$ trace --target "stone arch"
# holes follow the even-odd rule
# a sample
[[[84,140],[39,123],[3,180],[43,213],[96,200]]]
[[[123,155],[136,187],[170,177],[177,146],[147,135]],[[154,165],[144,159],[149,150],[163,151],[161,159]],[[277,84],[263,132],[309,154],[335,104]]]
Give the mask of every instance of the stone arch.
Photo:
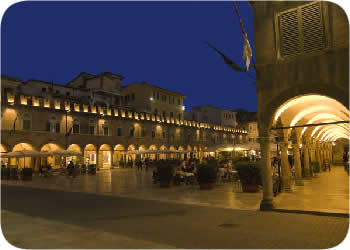
[[[97,147],[93,144],[87,144],[84,148],[84,164],[88,165],[91,164],[97,164]]]
[[[97,164],[98,168],[111,168],[112,164],[112,147],[108,144],[101,144],[98,151],[98,157]]]
[[[76,144],[72,144],[67,147],[67,151],[74,151],[82,154],[83,155],[77,156],[67,156],[66,159],[66,164],[70,163],[69,162],[69,161],[73,161],[74,164],[84,164],[84,159],[83,153],[80,145]]]
[[[159,155],[159,159],[165,159],[163,160],[167,159],[167,153],[165,152],[160,152]],[[161,145],[159,149],[162,151],[168,150],[167,149],[167,147],[165,145]]]
[[[51,156],[45,157],[41,157],[41,165],[48,164],[53,168],[57,168],[64,167],[64,161],[63,157],[55,155]],[[40,149],[41,152],[53,152],[57,150],[63,150],[63,147],[59,144],[51,142],[50,142],[41,146]]]
[[[17,166],[20,168],[27,167],[31,167],[33,168],[35,163],[33,157],[25,157],[21,158],[11,158],[7,160],[8,165],[13,166]],[[13,146],[12,151],[13,152],[25,150],[34,150],[34,147],[29,143],[19,143]]]
[[[113,153],[113,166],[123,167],[124,163],[124,159],[123,157],[125,149],[124,145],[118,144],[116,145],[115,145]]]

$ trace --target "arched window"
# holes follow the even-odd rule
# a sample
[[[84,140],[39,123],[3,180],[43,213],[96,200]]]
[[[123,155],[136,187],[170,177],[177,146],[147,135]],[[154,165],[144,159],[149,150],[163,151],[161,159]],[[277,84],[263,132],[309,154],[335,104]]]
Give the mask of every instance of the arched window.
[[[146,133],[145,129],[142,125],[141,130],[141,137],[145,137]]]
[[[108,136],[109,134],[109,127],[107,122],[105,120],[102,126],[103,132],[104,137],[105,136]]]
[[[152,138],[155,138],[156,136],[156,131],[154,126],[152,129]]]
[[[60,131],[60,125],[55,116],[51,116],[48,120],[46,126],[46,131],[54,133],[55,132],[59,133]]]
[[[129,129],[129,135],[130,137],[134,137],[134,133],[135,131],[134,126],[131,126]]]
[[[94,135],[95,133],[95,121],[92,119],[90,119],[89,122],[89,133],[90,135]]]
[[[74,119],[73,121],[73,125],[72,132],[74,134],[79,134],[80,132],[80,121],[78,119]]]
[[[31,128],[31,118],[29,114],[27,113],[25,113],[22,118],[22,129],[25,130],[30,130]]]

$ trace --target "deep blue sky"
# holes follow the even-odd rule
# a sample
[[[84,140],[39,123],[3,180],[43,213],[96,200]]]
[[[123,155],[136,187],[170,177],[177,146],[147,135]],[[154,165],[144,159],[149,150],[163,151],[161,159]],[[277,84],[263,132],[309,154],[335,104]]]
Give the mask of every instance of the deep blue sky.
[[[145,81],[186,95],[185,104],[187,108],[200,105],[213,105],[228,109],[244,108],[255,112],[257,107],[255,86],[245,73],[236,72],[230,69],[216,53],[205,45],[204,40],[211,43],[240,65],[244,65],[242,58],[243,39],[239,23],[232,2],[20,2],[10,7],[3,16],[1,28],[1,74],[22,78],[23,80],[36,79],[64,84],[82,72],[97,74],[101,72],[109,72],[118,73],[126,77],[123,82],[124,85],[137,81]],[[245,2],[237,2],[242,19],[250,41],[253,47],[253,15],[251,7]]]

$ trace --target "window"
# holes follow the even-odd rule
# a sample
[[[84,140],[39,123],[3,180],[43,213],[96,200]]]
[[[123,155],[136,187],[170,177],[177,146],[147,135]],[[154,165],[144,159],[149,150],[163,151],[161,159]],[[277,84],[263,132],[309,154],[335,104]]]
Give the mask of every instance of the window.
[[[155,138],[156,135],[155,128],[152,128],[152,138]]]
[[[135,94],[133,92],[131,95],[131,100],[134,101],[135,99]]]
[[[144,127],[141,127],[141,137],[145,137],[145,133],[146,135]]]
[[[173,112],[170,112],[170,118],[173,118],[174,114],[173,116]]]
[[[55,127],[55,131],[56,133],[60,133],[60,123],[58,122],[56,122]]]
[[[130,127],[129,131],[129,135],[130,137],[134,137],[134,131],[135,131],[134,127]]]
[[[117,128],[117,136],[122,136],[122,128]]]
[[[166,111],[163,111],[162,113],[163,117],[166,117]]]
[[[66,92],[66,95],[69,96],[70,94],[70,92]]]
[[[177,104],[180,105],[181,105],[181,103],[180,99],[177,99]]]
[[[158,115],[158,111],[155,107],[154,111],[154,115]]]
[[[162,101],[165,102],[166,102],[167,98],[167,96],[166,95],[162,95]]]
[[[23,120],[23,130],[30,130],[30,126],[31,122],[30,120]]]
[[[166,132],[164,130],[162,133],[163,138],[166,138]]]
[[[157,92],[157,97],[156,95],[158,101],[159,99],[159,92]]]
[[[59,94],[59,90],[56,90],[55,93],[58,94]]]
[[[106,126],[103,127],[103,132],[104,136],[108,136],[109,134],[109,128]]]
[[[72,132],[74,134],[79,134],[80,132],[80,124],[79,120],[75,119],[74,119],[73,123],[73,127]]]
[[[46,92],[46,88],[42,88],[42,92]]]
[[[303,53],[308,53],[313,51],[320,50],[326,47],[326,38],[323,24],[322,9],[322,2],[314,2],[309,4],[304,5],[282,12],[278,15],[279,39],[280,44],[279,49],[280,56],[283,57],[292,56]]]
[[[90,135],[94,135],[95,131],[95,129],[94,125],[90,125],[89,128],[89,133]]]
[[[55,116],[51,116],[47,122],[46,125],[46,131],[50,132],[54,132],[59,133],[60,131],[60,125]]]
[[[181,120],[182,116],[181,117],[181,113],[178,114],[178,119]]]
[[[153,99],[156,99],[156,92],[153,91]]]

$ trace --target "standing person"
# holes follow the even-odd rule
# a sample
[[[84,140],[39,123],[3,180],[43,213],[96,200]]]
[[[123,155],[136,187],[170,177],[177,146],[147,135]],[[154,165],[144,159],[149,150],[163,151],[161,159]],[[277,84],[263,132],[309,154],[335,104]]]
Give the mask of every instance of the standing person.
[[[138,159],[136,162],[136,164],[139,172],[140,169],[142,172],[142,164],[141,160]]]
[[[74,170],[74,166],[73,161],[70,161],[67,167],[69,177],[70,175],[71,177]]]

